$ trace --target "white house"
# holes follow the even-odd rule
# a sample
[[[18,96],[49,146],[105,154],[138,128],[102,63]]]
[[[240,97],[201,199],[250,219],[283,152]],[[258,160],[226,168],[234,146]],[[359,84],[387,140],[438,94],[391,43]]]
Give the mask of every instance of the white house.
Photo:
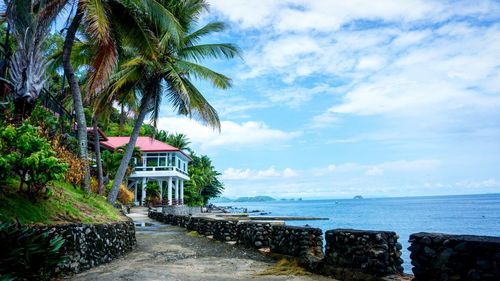
[[[188,164],[192,160],[186,153],[175,147],[149,137],[139,137],[136,144],[142,152],[142,159],[137,159],[133,158],[134,166],[132,173],[129,177],[128,188],[134,187],[134,195],[135,205],[143,205],[146,197],[146,185],[148,181],[156,181],[160,188],[160,193],[162,200],[162,204],[169,205],[183,205],[184,201],[184,182],[189,180],[188,171]],[[105,137],[100,143],[102,148],[114,150],[129,143],[129,137]],[[140,185],[141,191],[140,197],[138,195],[138,185]],[[164,201],[164,193],[167,193],[167,197]]]

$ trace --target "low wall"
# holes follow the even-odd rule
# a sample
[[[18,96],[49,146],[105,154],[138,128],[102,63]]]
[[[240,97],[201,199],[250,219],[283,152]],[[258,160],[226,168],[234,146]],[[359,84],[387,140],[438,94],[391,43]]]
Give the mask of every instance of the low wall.
[[[182,226],[188,229],[221,241],[234,241],[247,247],[258,248],[269,247],[271,252],[299,258],[304,266],[313,272],[334,277],[339,280],[398,280],[396,276],[403,272],[401,254],[401,246],[398,242],[398,236],[395,232],[383,231],[370,231],[346,229],[327,230],[325,234],[326,248],[324,256],[322,250],[323,238],[321,229],[306,227],[287,226],[255,221],[229,221],[198,217],[168,215],[160,212],[150,212],[148,216],[159,221]],[[447,280],[451,281],[470,280],[500,280],[500,237],[488,237],[418,233],[410,235],[410,249],[415,281]]]
[[[486,281],[500,280],[500,237],[471,236],[467,235],[450,235],[435,233],[417,233],[410,236],[411,247],[410,247],[413,270],[415,276],[415,280],[421,281],[450,280]]]
[[[323,234],[321,229],[317,228],[280,225],[273,225],[269,238],[270,244],[270,250],[275,253],[283,254],[303,258],[312,256],[319,257],[323,257]]]
[[[335,268],[345,268],[357,270],[361,272],[377,276],[384,276],[403,272],[401,265],[404,261],[400,258],[402,246],[397,241],[399,237],[395,232],[383,231],[369,231],[346,229],[335,229],[326,232],[326,246],[324,263]]]
[[[269,223],[259,222],[252,222],[254,221],[245,222],[247,221],[238,223],[237,238],[237,244],[258,249],[266,247],[269,247],[269,235],[271,232],[271,228],[273,226]]]
[[[167,214],[178,215],[195,215],[201,213],[201,207],[191,207],[184,205],[173,205],[171,206],[166,206],[162,207],[162,212]]]
[[[105,224],[70,224],[50,226],[40,226],[35,228],[40,231],[47,231],[59,235],[65,239],[64,248],[64,253],[69,257],[58,269],[64,273],[77,273],[82,271],[113,260],[131,251],[136,246],[135,227],[132,221],[121,222]]]
[[[233,241],[237,241],[238,239],[238,221],[237,221],[218,220],[214,222],[213,238],[220,241],[224,241],[226,242]]]

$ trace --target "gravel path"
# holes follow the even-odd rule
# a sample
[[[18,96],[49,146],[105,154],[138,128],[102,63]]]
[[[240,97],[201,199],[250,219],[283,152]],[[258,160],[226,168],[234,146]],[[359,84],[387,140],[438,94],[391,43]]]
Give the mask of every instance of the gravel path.
[[[195,237],[189,236],[184,228],[167,225],[151,221],[145,214],[143,210],[137,210],[131,216],[137,224],[142,224],[142,226],[136,226],[137,248],[129,254],[108,264],[102,265],[68,278],[68,280],[104,280],[138,280],[142,281],[151,280],[215,280],[220,281],[235,280],[334,280],[319,275],[297,276],[281,276],[257,275],[276,262],[272,259],[263,255],[258,251],[216,241],[203,237]]]

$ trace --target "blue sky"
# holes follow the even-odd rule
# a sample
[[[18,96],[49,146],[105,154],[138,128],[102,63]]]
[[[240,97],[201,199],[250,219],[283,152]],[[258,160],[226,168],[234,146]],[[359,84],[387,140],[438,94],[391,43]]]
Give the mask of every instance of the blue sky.
[[[500,192],[500,1],[348,1],[268,0],[256,1],[234,0],[211,0],[211,11],[203,17],[201,24],[213,20],[225,21],[229,27],[227,31],[209,38],[210,42],[229,42],[237,44],[242,50],[242,59],[221,62],[209,61],[208,65],[232,78],[235,85],[228,91],[213,90],[209,85],[198,83],[207,98],[219,112],[222,122],[222,130],[220,134],[191,120],[173,115],[168,105],[164,104],[159,125],[160,129],[188,134],[195,150],[211,157],[226,186],[225,197],[268,195],[281,198],[346,198],[359,194],[369,197],[483,193]]]

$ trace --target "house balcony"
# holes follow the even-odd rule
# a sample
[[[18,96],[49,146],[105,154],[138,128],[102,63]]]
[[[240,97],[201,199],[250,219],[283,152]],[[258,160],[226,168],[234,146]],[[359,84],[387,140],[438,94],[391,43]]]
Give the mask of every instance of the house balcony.
[[[143,177],[152,178],[177,177],[186,180],[190,180],[187,172],[177,167],[173,166],[135,166],[133,169],[131,174],[128,178],[145,178]]]

